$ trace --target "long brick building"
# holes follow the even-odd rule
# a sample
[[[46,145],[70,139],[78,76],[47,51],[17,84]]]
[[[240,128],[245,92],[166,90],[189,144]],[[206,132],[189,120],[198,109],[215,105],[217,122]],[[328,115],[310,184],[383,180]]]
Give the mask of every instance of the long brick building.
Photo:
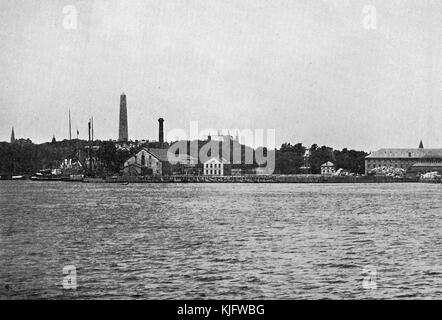
[[[372,153],[365,158],[365,172],[367,175],[370,170],[381,167],[387,167],[400,168],[408,170],[414,165],[418,163],[422,164],[423,163],[429,164],[442,163],[442,149],[425,149],[421,143],[421,147],[417,149],[381,149]]]

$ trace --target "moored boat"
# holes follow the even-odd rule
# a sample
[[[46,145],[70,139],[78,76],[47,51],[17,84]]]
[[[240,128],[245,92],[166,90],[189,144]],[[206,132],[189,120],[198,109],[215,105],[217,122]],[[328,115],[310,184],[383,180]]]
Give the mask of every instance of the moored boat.
[[[71,174],[69,177],[68,181],[73,182],[80,182],[84,181],[84,175],[82,174]]]
[[[41,170],[31,177],[31,180],[36,181],[62,181],[63,179],[63,177],[59,174],[54,174],[53,175],[52,170],[48,169],[44,170]]]

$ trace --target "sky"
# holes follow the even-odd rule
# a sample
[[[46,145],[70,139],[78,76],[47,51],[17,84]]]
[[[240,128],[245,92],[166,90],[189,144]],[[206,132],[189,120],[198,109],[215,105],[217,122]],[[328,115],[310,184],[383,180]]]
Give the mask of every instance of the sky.
[[[197,121],[200,129],[276,129],[276,146],[286,142],[325,145],[340,149],[345,147],[368,151],[384,148],[416,148],[422,138],[425,147],[442,148],[442,2],[435,0],[351,0],[174,0],[133,0],[129,1],[105,0],[70,1],[66,0],[0,0],[0,141],[9,141],[12,125],[17,137],[28,138],[37,143],[51,141],[53,134],[59,141],[68,137],[68,113],[71,109],[73,131],[80,130],[80,138],[87,139],[87,119],[94,117],[95,138],[104,140],[117,139],[120,95],[123,91],[127,96],[129,135],[131,139],[158,139],[158,118],[165,118],[165,131],[181,129],[187,132],[192,121]]]

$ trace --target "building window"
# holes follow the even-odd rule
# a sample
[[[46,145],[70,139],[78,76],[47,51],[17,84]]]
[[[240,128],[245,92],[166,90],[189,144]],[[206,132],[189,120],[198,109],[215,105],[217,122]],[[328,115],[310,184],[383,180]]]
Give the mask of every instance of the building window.
[[[142,166],[145,166],[145,156],[146,155],[142,154],[141,163]]]

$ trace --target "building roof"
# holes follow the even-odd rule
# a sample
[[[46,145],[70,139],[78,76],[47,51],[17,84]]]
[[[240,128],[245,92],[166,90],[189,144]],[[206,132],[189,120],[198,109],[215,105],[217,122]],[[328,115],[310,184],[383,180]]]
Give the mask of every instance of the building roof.
[[[198,159],[189,155],[185,154],[175,154],[168,152],[169,157],[168,161],[172,164],[186,164],[184,165],[196,164],[198,163]]]
[[[147,149],[147,147],[145,150],[160,161],[165,162],[169,161],[168,156],[168,149],[151,148]]]
[[[184,163],[192,161],[196,162],[199,160],[198,159],[189,155],[185,154],[180,154],[176,155],[172,153],[169,152],[169,149],[151,148],[144,148],[144,150],[162,162],[171,162]]]
[[[331,162],[329,161],[321,165],[321,167],[334,167],[334,164]]]
[[[365,158],[371,159],[372,158],[442,158],[442,149],[391,149],[385,148],[387,149],[382,149],[373,152]]]
[[[430,162],[418,162],[420,163],[416,163],[411,166],[412,167],[441,167],[442,169],[442,163]]]
[[[211,157],[204,162],[205,163],[206,163],[212,160],[215,160],[219,162],[224,164],[228,164],[230,162],[228,161],[224,158],[220,157]]]

